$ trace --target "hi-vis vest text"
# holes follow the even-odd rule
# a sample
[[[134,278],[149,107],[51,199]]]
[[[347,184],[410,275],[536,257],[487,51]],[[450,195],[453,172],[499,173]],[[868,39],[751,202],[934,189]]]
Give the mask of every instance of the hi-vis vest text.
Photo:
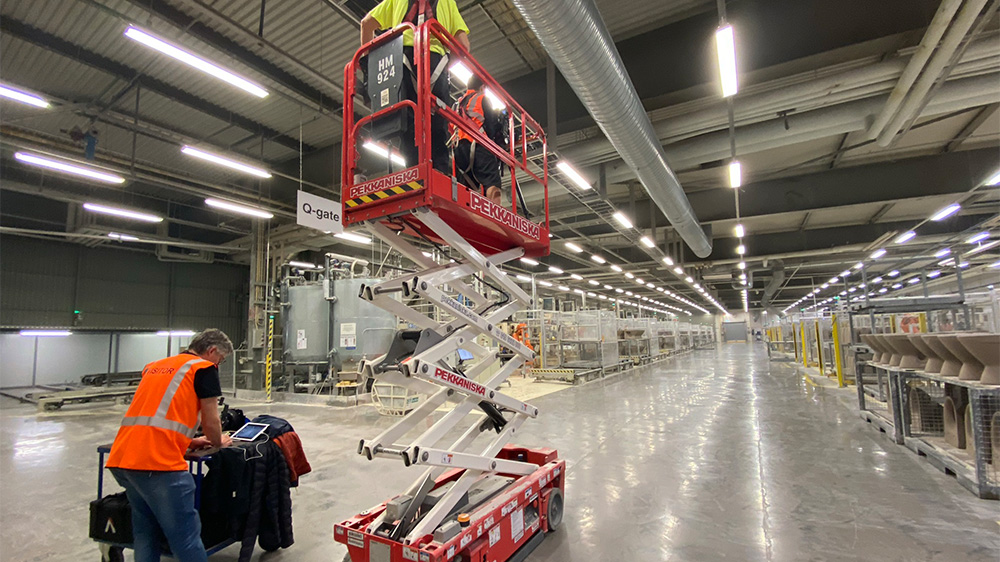
[[[486,134],[484,126],[485,120],[485,110],[483,106],[485,95],[475,90],[468,90],[464,96],[459,101],[459,112],[479,125],[479,131],[485,135]],[[473,138],[463,130],[459,129],[457,130],[459,138],[474,142]]]
[[[178,355],[148,364],[143,371],[142,378],[132,402],[125,415],[109,455],[107,466],[126,469],[150,471],[169,471],[188,470],[184,455],[199,424],[200,404],[194,389],[194,373],[213,364],[187,352]]]

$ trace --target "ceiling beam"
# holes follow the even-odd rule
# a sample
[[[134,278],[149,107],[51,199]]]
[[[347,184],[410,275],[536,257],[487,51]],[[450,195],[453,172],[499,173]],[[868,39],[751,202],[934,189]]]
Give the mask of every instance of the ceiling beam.
[[[956,150],[1000,108],[1000,103],[995,103],[983,107],[970,121],[944,148],[943,152],[948,153]]]
[[[0,31],[24,41],[37,45],[70,59],[124,80],[130,81],[143,73],[138,70],[94,52],[90,51],[59,37],[10,17],[5,17],[0,20]],[[291,137],[240,114],[206,100],[170,84],[148,76],[142,76],[142,84],[144,89],[151,91],[217,119],[228,120],[247,131],[260,135],[271,141],[298,152],[300,145],[299,139]],[[316,149],[311,145],[303,143],[301,148],[307,152]]]

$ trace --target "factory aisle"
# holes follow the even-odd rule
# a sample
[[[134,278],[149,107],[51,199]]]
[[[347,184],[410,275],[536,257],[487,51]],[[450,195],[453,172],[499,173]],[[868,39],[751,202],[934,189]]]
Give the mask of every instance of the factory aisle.
[[[543,416],[525,425],[519,444],[556,446],[569,464],[564,525],[537,549],[528,562],[803,561],[877,560],[882,561],[996,561],[1000,552],[1000,503],[976,499],[956,482],[861,422],[849,392],[807,386],[789,363],[769,363],[763,346],[738,344],[684,354],[644,370],[558,391],[535,400]],[[36,416],[33,409],[3,398],[0,414],[0,464],[6,477],[0,484],[0,559],[23,562],[99,560],[94,543],[87,539],[87,503],[94,498],[97,444],[112,439],[123,411],[119,408],[86,409]],[[258,548],[253,561],[339,562],[345,549],[332,539],[332,523],[398,494],[417,474],[389,461],[369,462],[356,455],[357,441],[394,422],[369,407],[345,409],[310,406],[244,404],[247,414],[270,413],[288,418],[299,432],[314,470],[293,494],[296,545],[263,557]],[[235,562],[239,549],[230,548],[211,559]]]
[[[531,562],[608,561],[802,561],[809,560],[948,561],[997,560],[1000,555],[1000,503],[977,499],[953,480],[872,429],[838,399],[854,397],[854,393],[808,386],[790,363],[769,363],[764,345],[732,344],[684,355],[640,373],[544,397],[538,401],[547,437],[569,461],[565,528],[539,547]]]

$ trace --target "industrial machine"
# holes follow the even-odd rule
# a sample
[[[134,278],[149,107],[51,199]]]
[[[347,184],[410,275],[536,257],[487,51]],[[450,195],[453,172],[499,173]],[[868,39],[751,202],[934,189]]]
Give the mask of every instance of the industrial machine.
[[[389,459],[420,471],[420,475],[405,492],[334,525],[334,538],[348,547],[347,561],[360,562],[520,561],[562,522],[565,463],[553,449],[517,447],[509,443],[525,422],[540,415],[537,407],[499,392],[500,384],[537,354],[502,330],[499,324],[529,305],[530,297],[500,270],[501,265],[521,257],[548,255],[548,154],[543,130],[433,18],[416,25],[407,22],[364,45],[346,67],[342,187],[344,226],[366,230],[417,265],[417,272],[360,287],[360,298],[395,315],[417,328],[395,332],[387,354],[363,363],[360,370],[380,383],[389,383],[426,396],[407,415],[377,436],[361,440],[357,452],[370,460]],[[432,120],[440,118],[475,137],[479,148],[495,154],[511,176],[511,208],[497,205],[450,175],[434,169],[431,154]],[[511,141],[505,148],[483,134],[479,125],[431,93],[430,40],[438,41],[449,50],[451,61],[479,77],[505,109]],[[527,215],[517,182],[530,176],[544,189],[544,222],[536,222]],[[413,34],[413,71],[417,99],[406,99],[399,84],[409,76],[403,71],[403,30]],[[372,103],[371,115],[355,117],[355,97],[362,58],[367,69],[367,97]],[[456,258],[437,261],[425,254],[417,239],[441,251],[447,245]],[[410,305],[414,296],[449,315],[429,314]],[[384,158],[380,170],[358,152],[361,146]],[[417,162],[405,160],[406,141],[416,145]],[[433,420],[434,412],[449,400],[454,408]],[[418,427],[418,437],[400,442]],[[455,437],[459,423],[467,426]]]

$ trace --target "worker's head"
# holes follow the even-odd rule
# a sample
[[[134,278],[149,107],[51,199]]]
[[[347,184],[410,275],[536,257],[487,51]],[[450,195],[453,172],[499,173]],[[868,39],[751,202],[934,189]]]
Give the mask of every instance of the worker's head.
[[[202,358],[219,366],[233,351],[233,344],[225,333],[218,329],[211,328],[203,331],[194,336],[188,346],[188,350]]]
[[[469,79],[467,85],[468,89],[473,90],[479,90],[483,88],[484,84],[482,80],[476,75],[472,75]]]

